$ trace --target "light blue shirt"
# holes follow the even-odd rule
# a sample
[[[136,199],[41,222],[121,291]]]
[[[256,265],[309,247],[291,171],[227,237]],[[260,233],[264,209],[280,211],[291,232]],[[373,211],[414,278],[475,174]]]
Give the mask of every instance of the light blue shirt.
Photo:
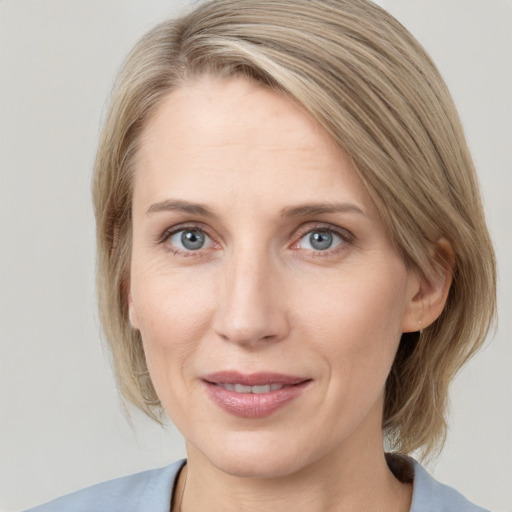
[[[166,467],[147,471],[101,483],[77,492],[70,494],[24,512],[169,512],[174,486],[179,472],[185,464],[185,460],[181,460]],[[414,470],[413,496],[410,512],[490,512],[469,502],[458,492],[452,488],[438,482],[418,463],[413,460]]]

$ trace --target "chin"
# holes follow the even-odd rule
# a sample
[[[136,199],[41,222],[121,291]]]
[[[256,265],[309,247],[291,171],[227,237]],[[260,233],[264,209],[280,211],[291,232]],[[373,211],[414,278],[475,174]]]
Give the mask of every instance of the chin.
[[[210,445],[203,450],[197,446],[191,451],[201,451],[203,456],[214,466],[228,475],[245,478],[275,479],[289,476],[299,471],[312,462],[304,446],[298,446],[297,439],[293,443],[291,439],[280,439],[276,436],[266,435],[261,432],[245,432],[231,434],[223,443],[218,443],[214,448]]]
[[[302,469],[304,465],[299,460],[289,460],[278,453],[273,457],[268,457],[263,453],[251,456],[245,456],[245,454],[237,454],[232,457],[223,458],[216,466],[217,468],[225,473],[235,477],[244,478],[271,479],[282,478],[287,477]]]

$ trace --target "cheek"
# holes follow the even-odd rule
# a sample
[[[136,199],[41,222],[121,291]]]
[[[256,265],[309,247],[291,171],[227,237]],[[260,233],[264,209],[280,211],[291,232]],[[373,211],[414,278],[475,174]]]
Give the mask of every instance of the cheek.
[[[136,312],[139,328],[142,338],[148,366],[155,382],[165,377],[169,370],[170,374],[176,366],[185,372],[187,358],[195,351],[208,329],[211,317],[213,292],[207,285],[199,286],[200,277],[181,272],[165,272],[151,267],[134,264],[132,268],[132,277],[131,288],[133,307]]]
[[[314,287],[308,288],[308,293],[301,292],[301,299],[294,309],[301,312],[303,319],[297,318],[297,323],[301,323],[307,331],[307,338],[312,339],[330,362],[347,369],[351,366],[377,370],[381,373],[389,369],[400,340],[402,320],[405,308],[407,274],[401,261],[392,266],[386,265],[385,270],[376,265],[350,269],[328,279],[316,282]]]

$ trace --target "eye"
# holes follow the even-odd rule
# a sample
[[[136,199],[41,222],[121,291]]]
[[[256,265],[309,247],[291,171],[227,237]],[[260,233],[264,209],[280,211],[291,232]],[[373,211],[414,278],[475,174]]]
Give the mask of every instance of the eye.
[[[338,246],[344,243],[345,240],[337,233],[327,228],[323,228],[319,229],[311,230],[302,237],[297,244],[297,247],[303,249],[317,251],[325,251],[336,248]]]
[[[209,247],[212,245],[212,240],[205,232],[196,228],[191,229],[182,229],[171,234],[168,239],[171,245],[181,251],[195,251]]]

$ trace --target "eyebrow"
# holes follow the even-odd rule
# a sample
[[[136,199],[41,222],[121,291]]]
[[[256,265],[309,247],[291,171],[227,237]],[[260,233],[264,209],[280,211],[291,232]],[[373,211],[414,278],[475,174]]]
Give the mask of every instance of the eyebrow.
[[[188,201],[169,199],[152,204],[146,211],[147,215],[165,211],[176,211],[210,217],[215,216],[212,210],[204,205],[197,203],[193,203]]]
[[[358,206],[352,203],[345,203],[317,203],[307,204],[291,207],[286,207],[281,210],[281,216],[286,217],[312,216],[316,215],[335,213],[347,213],[351,212],[363,215],[366,215],[364,211]]]
[[[291,206],[283,208],[280,213],[283,218],[320,215],[320,214],[341,213],[356,213],[362,215],[366,215],[364,211],[358,206],[352,203],[345,203],[314,203],[295,206]],[[152,204],[147,210],[145,214],[149,215],[160,212],[169,211],[175,211],[198,215],[211,218],[215,216],[214,211],[202,204],[183,200],[169,199]]]

